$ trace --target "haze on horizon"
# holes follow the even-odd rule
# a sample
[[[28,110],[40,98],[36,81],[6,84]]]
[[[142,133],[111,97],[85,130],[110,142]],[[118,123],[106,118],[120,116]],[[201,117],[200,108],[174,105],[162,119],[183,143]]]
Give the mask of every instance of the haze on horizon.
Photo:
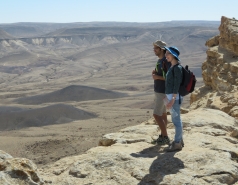
[[[129,0],[131,1],[123,0],[117,1],[103,0],[99,1],[95,0],[86,1],[82,0],[37,0],[34,1],[30,0],[24,0],[24,2],[16,0],[0,1],[1,10],[0,17],[0,23],[35,22],[67,23],[80,22],[92,22],[96,21],[101,22],[113,21],[118,22],[160,22],[182,20],[197,20],[220,21],[221,16],[225,16],[229,18],[238,18],[238,12],[236,9],[238,6],[238,0],[230,0],[229,3],[222,0],[210,1],[205,0],[195,1],[184,0],[176,1],[148,0]]]

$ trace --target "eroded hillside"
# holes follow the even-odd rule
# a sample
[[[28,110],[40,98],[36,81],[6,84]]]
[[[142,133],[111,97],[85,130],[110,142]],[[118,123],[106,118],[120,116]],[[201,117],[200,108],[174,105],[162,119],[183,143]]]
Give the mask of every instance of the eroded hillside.
[[[0,64],[1,70],[0,89],[9,91],[9,86],[14,86],[15,90],[24,88],[30,84],[35,88],[55,84],[60,85],[62,78],[69,83],[73,83],[79,81],[84,84],[89,79],[94,76],[99,76],[104,79],[108,74],[107,73],[113,65],[120,70],[116,70],[116,75],[123,76],[124,71],[133,68],[132,76],[140,75],[144,81],[148,76],[138,73],[139,69],[151,70],[151,66],[154,56],[152,49],[151,43],[160,38],[166,41],[169,45],[172,44],[180,48],[182,60],[184,64],[190,64],[200,77],[201,73],[199,59],[204,57],[204,52],[206,48],[203,43],[209,38],[217,33],[217,29],[213,27],[209,28],[206,26],[197,26],[163,27],[159,28],[147,27],[101,27],[63,28],[39,37],[32,37],[0,39]],[[110,77],[112,84],[114,79]]]

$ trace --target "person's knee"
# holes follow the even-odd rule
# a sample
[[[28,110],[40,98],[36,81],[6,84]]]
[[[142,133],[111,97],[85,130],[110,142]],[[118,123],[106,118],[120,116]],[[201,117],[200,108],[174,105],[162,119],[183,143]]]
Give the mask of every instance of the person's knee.
[[[172,121],[175,125],[181,125],[182,123],[180,116],[179,115],[175,117],[172,117],[171,115]]]
[[[162,119],[162,115],[160,116],[156,114],[153,114],[154,118],[157,119],[155,118],[159,119]]]
[[[162,114],[163,117],[167,117],[167,112],[166,112]]]
[[[180,124],[175,124],[173,123],[176,131],[179,132],[180,132],[184,129],[183,128]]]
[[[153,117],[156,118],[159,116],[155,114],[154,115],[153,113]]]

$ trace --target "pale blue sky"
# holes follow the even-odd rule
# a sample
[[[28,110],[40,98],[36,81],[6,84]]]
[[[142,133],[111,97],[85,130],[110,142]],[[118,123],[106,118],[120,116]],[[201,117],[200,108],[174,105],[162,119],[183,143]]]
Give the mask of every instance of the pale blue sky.
[[[164,0],[0,0],[0,23],[31,22],[48,22],[61,23],[80,22],[103,21],[135,22],[159,22],[175,20],[211,20],[220,21],[222,15],[231,18],[235,17],[238,20],[238,0],[172,0],[168,1]]]

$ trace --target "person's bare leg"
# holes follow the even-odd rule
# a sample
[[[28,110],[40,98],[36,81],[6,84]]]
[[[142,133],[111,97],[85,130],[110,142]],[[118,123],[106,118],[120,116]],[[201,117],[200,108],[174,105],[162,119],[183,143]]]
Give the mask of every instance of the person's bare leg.
[[[167,117],[167,113],[163,113],[162,118],[164,120],[166,129],[167,131],[167,123],[168,125]]]
[[[160,128],[162,136],[163,135],[164,136],[168,136],[167,133],[167,127],[166,129],[167,125],[167,116],[165,121],[163,118],[165,116],[161,115],[163,116],[159,116],[154,114],[153,115],[156,121]]]

